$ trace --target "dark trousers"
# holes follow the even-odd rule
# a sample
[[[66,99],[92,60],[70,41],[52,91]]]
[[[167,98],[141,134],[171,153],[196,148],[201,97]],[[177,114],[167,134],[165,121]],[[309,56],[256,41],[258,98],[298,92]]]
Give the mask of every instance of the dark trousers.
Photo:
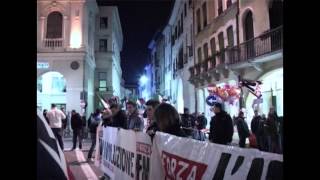
[[[246,141],[246,137],[239,137],[239,147],[243,147],[244,149]]]
[[[88,153],[88,158],[89,160],[92,156],[92,154],[96,145],[96,134],[95,133],[91,133],[91,137],[92,143],[90,149]]]
[[[265,150],[265,146],[264,148],[265,145],[265,143],[264,139],[266,138],[262,137],[264,136],[258,135],[256,137],[258,149],[261,151]]]
[[[73,148],[71,149],[75,149],[76,148],[77,138],[78,136],[79,142],[79,147],[81,150],[82,146],[82,129],[74,129],[73,132]]]
[[[61,149],[62,151],[64,148],[62,137],[62,129],[60,128],[51,128],[53,132],[53,133],[58,141]]]

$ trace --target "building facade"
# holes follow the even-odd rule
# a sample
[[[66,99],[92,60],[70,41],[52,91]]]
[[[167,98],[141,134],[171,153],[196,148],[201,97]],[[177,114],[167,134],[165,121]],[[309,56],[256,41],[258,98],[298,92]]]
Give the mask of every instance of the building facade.
[[[184,113],[184,108],[188,108],[191,112],[195,112],[195,90],[192,84],[188,80],[190,75],[189,68],[194,65],[193,52],[193,5],[192,1],[183,0],[181,1],[175,1],[168,23],[165,27],[162,32],[164,36],[164,45],[165,43],[164,52],[165,52],[164,57],[165,57],[164,64],[164,78],[163,76],[165,87],[165,95],[169,93],[169,100],[175,107],[179,113]]]
[[[96,103],[95,100],[96,87],[105,88],[102,86],[97,86],[97,82],[101,82],[98,73],[102,69],[109,76],[115,74],[121,78],[121,68],[117,74],[114,67],[106,64],[107,58],[101,57],[99,49],[101,47],[105,50],[105,42],[97,42],[98,38],[101,34],[100,27],[106,25],[105,20],[101,23],[101,17],[105,17],[111,10],[107,8],[98,7],[95,0],[74,1],[76,0],[65,1],[59,0],[55,1],[39,0],[37,2],[37,100],[37,105],[40,110],[49,109],[52,103],[58,104],[58,106],[65,107],[68,112],[74,109],[84,115],[89,115],[95,108]],[[119,55],[122,47],[122,38],[121,25],[119,31],[120,20],[116,18],[117,10],[112,10],[113,16],[108,19],[116,22],[109,22],[109,26],[114,25],[119,26],[110,31],[115,33],[105,34],[112,37],[117,36],[117,38],[113,38],[115,56]],[[120,89],[120,80],[112,79],[110,83],[114,87],[116,96]],[[116,67],[116,63],[120,64],[120,59],[115,57],[113,61]],[[112,70],[107,71],[105,67],[112,67]],[[111,42],[108,47],[113,47]],[[116,9],[115,6],[110,9]]]
[[[99,8],[100,12],[96,18],[96,30],[97,28],[95,39],[95,55],[97,67],[95,73],[95,89],[96,93],[99,93],[101,97],[103,97],[107,99],[114,96],[122,97],[121,92],[121,88],[122,72],[120,64],[121,63],[120,54],[122,50],[123,42],[123,38],[121,25],[118,10],[116,6],[100,6]],[[96,106],[98,106],[99,100],[97,96],[96,101]]]
[[[260,113],[267,114],[270,106],[275,106],[279,116],[283,116],[283,81],[282,26],[282,5],[283,1],[271,0],[263,0],[259,1],[251,0],[244,1],[228,0],[203,0],[201,1],[194,1],[195,5],[195,38],[196,64],[190,68],[190,80],[197,89],[197,108],[199,112],[204,112],[208,118],[212,115],[206,104],[205,99],[209,94],[207,89],[212,83],[222,87],[224,84],[237,85],[239,79],[259,80],[262,81],[261,91],[262,93],[262,100],[259,105],[256,97],[250,93],[247,88],[243,88],[242,98],[235,104],[224,103],[226,111],[232,115],[237,115],[240,108],[244,108],[245,114],[250,124],[252,118],[254,109],[258,109]]]

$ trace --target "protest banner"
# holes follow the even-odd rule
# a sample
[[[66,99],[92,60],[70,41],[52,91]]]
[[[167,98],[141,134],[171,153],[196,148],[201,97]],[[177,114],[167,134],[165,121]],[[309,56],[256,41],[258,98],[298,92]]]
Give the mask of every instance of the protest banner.
[[[271,179],[282,179],[282,164],[283,160],[282,155],[270,153],[262,152],[256,149],[247,149],[231,146],[222,145],[199,141],[188,138],[184,138],[178,137],[164,133],[157,132],[153,141],[151,161],[150,179],[167,179],[171,180],[176,179],[208,179],[212,180],[233,179],[241,180],[250,179],[260,180]]]
[[[100,167],[102,171],[106,174],[112,179],[127,179],[148,180],[149,178],[150,163],[151,147],[151,141],[150,137],[146,134],[141,132],[137,132],[130,130],[126,130],[118,128],[106,127],[108,128],[103,128],[103,137],[101,143],[101,149],[102,151],[101,156]]]

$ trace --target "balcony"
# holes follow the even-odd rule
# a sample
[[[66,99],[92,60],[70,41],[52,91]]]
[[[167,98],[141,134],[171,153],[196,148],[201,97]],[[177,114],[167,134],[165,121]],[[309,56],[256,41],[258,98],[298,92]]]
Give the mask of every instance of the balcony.
[[[251,66],[250,62],[261,63],[270,60],[262,60],[267,58],[261,58],[267,56],[281,52],[283,45],[283,29],[281,25],[280,27],[270,30],[252,39],[233,47],[228,47],[217,52],[213,56],[206,59],[202,62],[193,66],[189,69],[191,76],[189,81],[193,82],[197,80],[211,79],[207,77],[211,75],[218,77],[215,70],[222,69],[221,73],[225,70],[224,65],[235,67],[244,64],[244,67]]]
[[[53,39],[44,39],[43,42],[43,47],[46,48],[54,49],[58,48],[62,48],[63,46],[63,38],[57,38]]]
[[[243,43],[242,43],[238,46],[237,46],[227,49],[226,54],[228,57],[228,64],[233,64],[250,60],[252,60],[258,57],[275,52],[282,49],[283,45],[283,31],[282,26],[279,27],[274,29],[266,32],[257,37]]]

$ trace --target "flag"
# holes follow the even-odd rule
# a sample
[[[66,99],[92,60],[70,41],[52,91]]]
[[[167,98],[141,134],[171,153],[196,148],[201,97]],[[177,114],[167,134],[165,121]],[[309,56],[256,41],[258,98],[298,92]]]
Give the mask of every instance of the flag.
[[[39,110],[37,113],[37,179],[50,179],[69,180],[66,162],[64,155],[59,145],[57,140],[48,124],[44,119],[42,114]]]
[[[108,103],[104,101],[102,97],[98,94],[97,95],[104,107],[105,108],[109,108],[110,107]]]

